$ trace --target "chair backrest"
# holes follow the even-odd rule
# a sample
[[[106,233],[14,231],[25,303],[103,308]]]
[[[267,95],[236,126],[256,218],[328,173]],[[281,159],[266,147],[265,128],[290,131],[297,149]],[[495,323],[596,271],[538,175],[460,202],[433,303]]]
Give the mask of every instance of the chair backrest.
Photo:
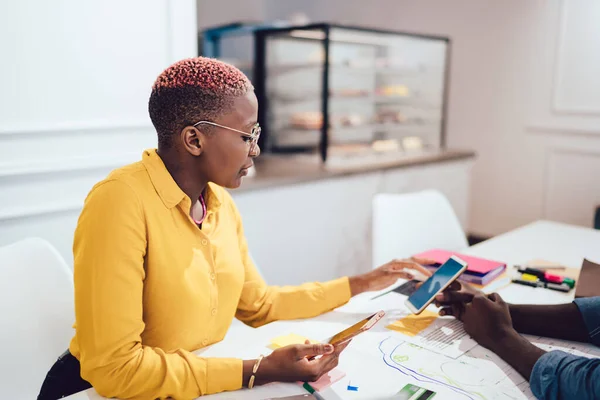
[[[0,331],[0,383],[3,398],[35,399],[47,372],[60,354],[66,350],[73,333],[72,327],[74,320],[73,280],[72,273],[58,252],[47,242],[41,239],[31,238],[0,248],[0,296],[2,327]]]
[[[372,245],[373,257],[373,268],[396,258],[407,258],[417,253],[436,248],[454,251],[459,251],[469,246],[459,221],[452,207],[446,197],[437,190],[428,190],[419,192],[404,194],[376,194],[373,199],[373,241]]]

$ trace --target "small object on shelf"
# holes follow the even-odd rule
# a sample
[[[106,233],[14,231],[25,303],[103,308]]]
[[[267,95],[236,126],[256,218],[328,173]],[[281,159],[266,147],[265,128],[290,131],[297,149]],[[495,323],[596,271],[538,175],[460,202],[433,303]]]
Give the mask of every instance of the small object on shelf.
[[[391,123],[402,123],[406,122],[407,118],[401,111],[393,110],[386,110],[384,109],[377,112],[375,117],[375,121],[382,124]]]
[[[357,114],[346,114],[348,115],[343,115],[339,117],[339,122],[341,126],[348,127],[359,126],[364,124],[365,120],[361,115]]]
[[[322,112],[298,112],[291,115],[290,121],[290,126],[295,128],[311,130],[316,130],[321,129],[323,122]]]
[[[404,85],[385,85],[387,86],[378,87],[375,92],[378,96],[395,97],[407,97],[410,95],[410,91],[408,87]]]
[[[400,143],[396,140],[390,139],[392,140],[377,140],[373,142],[372,147],[376,152],[386,152],[397,151],[401,150]]]
[[[363,89],[345,88],[329,91],[330,97],[341,98],[348,98],[367,97],[372,93],[367,90]]]
[[[422,150],[424,146],[423,145],[423,141],[420,137],[414,136],[410,137],[406,137],[402,139],[402,147],[407,151],[411,151]]]

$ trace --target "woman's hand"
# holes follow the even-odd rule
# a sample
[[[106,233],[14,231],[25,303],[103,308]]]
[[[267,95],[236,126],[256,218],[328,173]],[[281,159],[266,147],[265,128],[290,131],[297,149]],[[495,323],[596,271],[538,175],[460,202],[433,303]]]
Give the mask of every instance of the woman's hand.
[[[280,348],[274,351],[268,356],[263,359],[255,376],[255,384],[264,384],[272,382],[294,382],[298,381],[309,382],[314,382],[337,366],[340,353],[343,351],[350,342],[335,347],[330,344],[311,344],[307,341],[305,345],[292,345]],[[250,374],[246,377],[246,373],[244,373],[245,383],[250,378],[252,367],[255,363],[251,359]]]
[[[367,273],[349,278],[352,296],[368,291],[374,291],[383,289],[393,284],[399,279],[413,279],[414,275],[407,270],[412,270],[417,271],[426,276],[430,276],[431,272],[421,264],[432,264],[436,261],[413,258],[405,260],[394,260],[383,265]]]

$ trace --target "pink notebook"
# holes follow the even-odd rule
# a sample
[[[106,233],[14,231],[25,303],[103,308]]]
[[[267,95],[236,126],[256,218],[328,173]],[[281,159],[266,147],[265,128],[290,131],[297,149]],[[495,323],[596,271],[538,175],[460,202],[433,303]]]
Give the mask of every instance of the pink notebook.
[[[435,261],[440,264],[445,263],[453,254],[468,263],[468,265],[466,273],[479,275],[482,276],[499,269],[503,270],[506,268],[506,264],[501,262],[465,255],[455,252],[438,249],[432,249],[416,255],[414,257],[419,258],[430,259]]]

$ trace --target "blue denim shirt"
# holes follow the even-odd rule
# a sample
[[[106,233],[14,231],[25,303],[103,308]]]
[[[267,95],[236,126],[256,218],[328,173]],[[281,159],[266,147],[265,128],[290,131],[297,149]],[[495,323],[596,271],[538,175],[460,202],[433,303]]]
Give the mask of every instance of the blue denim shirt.
[[[538,399],[574,399],[583,400],[600,398],[600,359],[590,359],[573,355],[560,351],[551,351],[539,358],[533,368],[530,379],[531,390]],[[590,336],[590,342],[600,347],[600,297],[575,299],[574,302],[578,307]]]

